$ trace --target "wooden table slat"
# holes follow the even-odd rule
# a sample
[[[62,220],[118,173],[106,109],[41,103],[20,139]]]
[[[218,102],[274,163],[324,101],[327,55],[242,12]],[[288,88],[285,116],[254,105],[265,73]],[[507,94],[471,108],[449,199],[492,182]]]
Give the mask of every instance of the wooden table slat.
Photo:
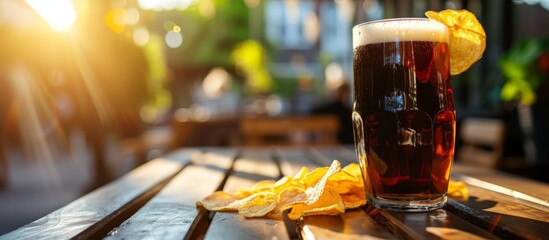
[[[292,176],[298,172],[302,167],[307,167],[310,171],[318,167],[318,165],[312,162],[306,155],[302,150],[296,149],[286,149],[282,150],[277,148],[274,153],[280,164],[282,173],[285,176]]]
[[[544,239],[547,237],[545,233],[549,227],[549,212],[528,205],[522,204],[522,200],[513,198],[497,193],[473,186],[469,186],[470,193],[471,197],[466,201],[450,201],[446,209],[459,216],[503,238],[513,236],[517,238],[540,239]]]
[[[235,150],[232,154],[224,151],[223,155],[219,155],[214,151],[210,151],[205,153],[197,155],[193,158],[193,165],[187,167],[180,172],[165,188],[134,215],[126,221],[106,239],[141,239],[145,238],[156,239],[183,239],[186,235],[198,214],[198,210],[195,206],[196,202],[202,199],[216,190],[231,166]]]
[[[281,219],[257,218],[245,218],[237,213],[230,213],[220,212],[215,214],[209,227],[206,234],[205,239],[290,239],[284,221]],[[276,179],[281,175],[279,169],[272,157],[272,149],[246,149],[241,153],[241,157],[236,160],[233,166],[233,175],[230,176],[225,185],[223,191],[230,192],[234,192],[241,188],[245,188],[253,186],[257,181],[269,179]]]
[[[322,155],[324,157],[321,157],[331,163],[334,159],[340,161],[343,166],[345,166],[351,163],[357,163],[356,156],[354,152],[353,152],[348,149],[337,146],[338,147],[322,148],[314,148],[313,151],[314,151],[316,156]]]
[[[396,219],[419,235],[421,239],[438,239],[445,236],[455,235],[463,238],[464,239],[498,239],[490,233],[472,223],[468,222],[461,218],[444,209],[440,209],[428,212],[414,213],[390,212],[385,212],[394,217],[393,222]]]
[[[492,184],[488,184],[487,188],[494,191],[498,191],[500,189],[494,189],[491,185],[499,186],[506,189],[531,196],[542,200],[546,206],[549,206],[549,184],[529,179],[492,169],[462,164],[458,162],[453,165],[453,172],[460,173],[457,175],[465,175],[469,178],[477,179]],[[470,185],[477,185],[477,182],[469,182],[464,179],[465,182]]]
[[[361,209],[353,209],[351,210],[347,210],[345,213],[338,216],[322,216],[306,217],[303,219],[302,236],[307,236],[308,232],[314,235],[316,239],[362,239],[366,238],[381,239],[395,239],[397,238],[393,235],[382,226],[377,223]]]
[[[139,198],[153,190],[156,186],[169,179],[179,172],[182,168],[198,151],[194,150],[188,150],[186,151],[181,151],[177,160],[159,159],[152,160],[118,179],[70,203],[64,207],[53,212],[37,220],[3,236],[8,239],[32,239],[41,238],[64,239],[75,237],[88,237],[92,236],[98,232],[107,232],[110,225],[117,225],[124,221],[126,211],[137,205],[143,204],[149,198]]]

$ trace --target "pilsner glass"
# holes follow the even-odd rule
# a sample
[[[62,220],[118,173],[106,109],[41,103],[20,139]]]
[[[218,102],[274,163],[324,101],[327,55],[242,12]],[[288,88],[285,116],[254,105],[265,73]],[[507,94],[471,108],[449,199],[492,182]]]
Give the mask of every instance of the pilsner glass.
[[[451,85],[447,27],[438,22],[421,18],[409,18],[405,19],[389,19],[363,23],[353,27],[354,77],[354,101],[352,113],[356,152],[364,179],[368,203],[379,208],[398,211],[426,211],[440,208],[446,203],[448,186],[454,154],[456,118]]]

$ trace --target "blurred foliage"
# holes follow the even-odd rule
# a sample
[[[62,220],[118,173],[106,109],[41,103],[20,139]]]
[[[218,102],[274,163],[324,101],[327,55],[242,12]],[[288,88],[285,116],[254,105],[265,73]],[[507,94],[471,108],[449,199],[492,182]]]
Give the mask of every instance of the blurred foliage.
[[[298,85],[296,78],[292,77],[273,77],[273,82],[276,84],[273,84],[273,92],[274,92],[283,96],[288,97],[295,93],[295,89],[297,89]]]
[[[536,100],[536,90],[543,84],[549,83],[549,39],[527,39],[516,42],[508,52],[504,54],[500,60],[500,67],[506,79],[501,91],[501,98],[505,101],[517,101],[523,104],[532,105]]]
[[[238,71],[244,75],[246,79],[246,87],[252,94],[269,92],[272,88],[272,80],[267,68],[267,65],[265,51],[261,44],[254,40],[248,40],[239,44],[233,51],[231,55],[233,63],[234,63]]]
[[[167,86],[169,79],[167,65],[164,56],[164,45],[162,38],[156,35],[151,35],[148,43],[142,48],[147,61],[148,67],[147,88],[148,98],[146,103],[146,107],[150,108],[167,110],[171,105],[171,96]]]
[[[169,19],[179,24],[183,38],[183,42],[180,47],[172,51],[168,51],[168,57],[170,64],[175,67],[186,68],[220,66],[226,68],[232,67],[231,54],[232,50],[237,44],[246,40],[249,38],[248,14],[248,9],[243,0],[201,0],[191,6],[183,12],[175,12],[171,14],[165,14]]]

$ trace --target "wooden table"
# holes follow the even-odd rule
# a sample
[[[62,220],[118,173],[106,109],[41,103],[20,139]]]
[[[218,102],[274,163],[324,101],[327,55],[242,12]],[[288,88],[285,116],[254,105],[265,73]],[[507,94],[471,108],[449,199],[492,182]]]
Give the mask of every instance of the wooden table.
[[[340,146],[327,148],[259,148],[255,149],[219,148],[189,148],[177,150],[161,158],[150,161],[120,178],[29,224],[0,237],[2,239],[37,239],[46,238],[57,239],[80,238],[133,239],[301,239],[459,239],[547,239],[549,235],[549,185],[514,177],[498,172],[460,166],[455,167],[453,178],[465,181],[470,189],[470,198],[466,201],[450,200],[445,208],[425,213],[401,213],[384,211],[368,206],[349,211],[339,216],[313,216],[290,222],[283,214],[277,219],[258,218],[246,219],[235,213],[210,212],[195,206],[197,201],[217,190],[232,192],[244,187],[249,187],[259,180],[280,178],[284,175],[293,175],[303,166],[309,167],[328,166],[333,159],[338,159],[345,165],[355,161],[355,154],[351,147]]]

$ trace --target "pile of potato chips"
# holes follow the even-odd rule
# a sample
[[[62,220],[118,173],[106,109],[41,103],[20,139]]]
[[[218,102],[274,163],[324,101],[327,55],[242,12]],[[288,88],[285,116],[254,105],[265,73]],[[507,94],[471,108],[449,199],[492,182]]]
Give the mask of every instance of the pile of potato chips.
[[[267,180],[258,182],[250,189],[242,189],[234,194],[218,191],[196,203],[211,211],[237,211],[244,217],[260,217],[271,213],[275,214],[291,208],[288,218],[294,220],[303,216],[318,215],[335,215],[346,212],[344,210],[360,207],[366,203],[364,187],[359,165],[355,163],[350,164],[342,169],[340,161],[334,160],[330,167],[322,167],[310,171],[305,166],[294,176],[287,176],[277,181]],[[454,190],[464,196],[458,188],[465,186],[457,186]]]

